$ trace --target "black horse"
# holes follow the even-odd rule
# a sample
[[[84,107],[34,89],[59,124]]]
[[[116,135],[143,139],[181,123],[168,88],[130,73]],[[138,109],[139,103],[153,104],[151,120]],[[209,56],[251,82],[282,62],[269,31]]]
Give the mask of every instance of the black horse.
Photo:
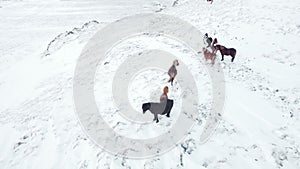
[[[213,40],[210,36],[209,38],[207,33],[206,32],[203,39],[206,44],[207,42],[207,47],[210,47]]]
[[[159,122],[158,118],[158,114],[165,115],[165,113],[167,117],[170,117],[170,112],[173,106],[174,102],[174,101],[169,99],[165,102],[157,103],[149,102],[151,103],[145,103],[142,105],[143,113],[145,113],[148,109],[154,116],[154,121],[155,119],[157,124]]]

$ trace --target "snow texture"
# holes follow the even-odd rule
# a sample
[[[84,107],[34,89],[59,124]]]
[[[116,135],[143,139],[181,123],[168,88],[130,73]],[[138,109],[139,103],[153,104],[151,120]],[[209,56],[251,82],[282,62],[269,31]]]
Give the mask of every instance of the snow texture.
[[[299,46],[300,36],[300,0],[274,0],[270,1],[250,0],[216,0],[211,4],[204,0],[158,0],[154,1],[142,0],[66,0],[62,1],[56,0],[1,0],[0,5],[0,138],[0,168],[112,168],[153,169],[168,168],[249,169],[255,168],[274,169],[300,169],[300,50]],[[76,62],[87,41],[100,29],[109,23],[130,15],[141,13],[156,13],[158,12],[175,16],[191,23],[201,31],[217,38],[220,44],[238,49],[235,61],[231,64],[229,56],[222,63],[218,52],[217,62],[224,70],[226,82],[226,98],[222,120],[213,137],[205,144],[200,143],[201,128],[209,116],[209,107],[211,96],[209,78],[203,69],[203,65],[195,63],[196,58],[183,45],[161,37],[137,37],[121,44],[109,52],[108,58],[99,69],[103,76],[96,80],[95,94],[98,105],[109,104],[107,83],[117,58],[147,48],[153,48],[159,44],[179,55],[184,56],[198,79],[197,84],[200,88],[204,88],[202,98],[203,103],[198,108],[200,113],[197,123],[184,140],[173,149],[161,156],[149,159],[135,160],[113,156],[101,149],[88,139],[81,127],[74,110],[73,99],[73,78]],[[175,114],[169,119],[160,116],[160,123],[139,127],[127,123],[117,118],[113,118],[116,111],[102,106],[107,113],[104,117],[115,130],[130,137],[151,137],[161,134],[174,123],[179,114]],[[140,102],[154,98],[162,94],[139,97],[141,92],[159,91],[167,77],[165,72],[145,72],[137,77],[128,90],[133,94],[129,99],[134,107],[138,107]],[[179,97],[182,89],[175,84],[168,97]],[[153,38],[155,43],[146,39]]]

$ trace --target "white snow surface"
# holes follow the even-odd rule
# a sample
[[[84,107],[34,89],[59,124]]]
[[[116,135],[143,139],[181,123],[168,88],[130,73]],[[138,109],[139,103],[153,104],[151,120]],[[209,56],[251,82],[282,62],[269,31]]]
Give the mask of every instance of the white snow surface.
[[[167,169],[171,168],[246,169],[258,168],[269,169],[279,168],[286,169],[300,169],[300,44],[300,0],[216,0],[211,4],[203,0],[64,0],[0,0],[0,6],[0,168],[100,168]],[[141,13],[161,13],[176,16],[192,24],[202,32],[218,38],[219,43],[237,49],[237,56],[232,64],[229,57],[225,57],[225,61],[221,62],[219,52],[216,64],[220,64],[225,74],[226,96],[223,117],[217,130],[207,143],[201,145],[200,140],[201,129],[209,115],[208,111],[211,98],[211,86],[202,64],[194,62],[196,58],[182,45],[168,39],[156,38],[151,41],[146,37],[139,37],[120,44],[110,51],[107,67],[99,67],[95,83],[95,96],[98,106],[108,113],[104,118],[121,134],[134,138],[144,138],[153,137],[161,134],[174,124],[180,105],[173,108],[174,114],[170,119],[160,116],[158,125],[153,122],[141,127],[130,124],[120,117],[114,117],[115,110],[108,108],[111,103],[109,86],[110,74],[117,66],[117,59],[143,49],[152,48],[158,45],[186,59],[195,75],[201,93],[199,112],[199,120],[185,139],[169,152],[155,158],[135,160],[113,156],[95,145],[83,131],[76,115],[73,100],[73,79],[75,66],[82,49],[95,33],[106,25],[124,17]],[[159,97],[160,93],[152,95],[142,95],[155,91],[160,92],[167,78],[166,72],[154,70],[142,73],[134,79],[129,89],[131,103],[137,110],[140,102]],[[180,103],[180,87],[176,82],[169,95]],[[149,119],[154,118],[148,113]]]

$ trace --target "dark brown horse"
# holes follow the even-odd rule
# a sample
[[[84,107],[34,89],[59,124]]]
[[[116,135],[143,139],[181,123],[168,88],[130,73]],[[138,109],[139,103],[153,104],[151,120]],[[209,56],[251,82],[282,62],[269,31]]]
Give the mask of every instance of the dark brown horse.
[[[215,50],[217,51],[219,50],[222,56],[221,62],[222,61],[224,60],[224,55],[230,55],[232,57],[231,62],[233,62],[235,58],[236,53],[236,49],[232,48],[226,48],[225,46],[219,45],[215,45]]]
[[[207,0],[207,2],[211,2],[212,5],[213,1],[214,0]]]

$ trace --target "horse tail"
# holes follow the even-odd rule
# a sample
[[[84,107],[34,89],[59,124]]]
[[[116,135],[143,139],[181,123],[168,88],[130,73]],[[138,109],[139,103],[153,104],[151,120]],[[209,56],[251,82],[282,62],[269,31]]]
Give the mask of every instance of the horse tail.
[[[236,53],[236,49],[232,48],[232,50],[231,48],[232,52],[230,52],[232,57],[231,62],[233,62],[235,58]]]
[[[233,48],[233,57],[237,56],[236,55],[236,49]]]

